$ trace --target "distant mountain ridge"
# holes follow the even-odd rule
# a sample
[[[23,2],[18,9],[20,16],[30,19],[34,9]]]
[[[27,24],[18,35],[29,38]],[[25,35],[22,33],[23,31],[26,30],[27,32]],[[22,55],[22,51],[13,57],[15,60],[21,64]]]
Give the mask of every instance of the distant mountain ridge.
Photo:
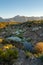
[[[1,17],[0,18],[0,22],[7,22],[12,21],[21,22],[25,22],[29,20],[43,20],[43,16],[41,17],[31,17],[21,16],[17,15],[17,16],[11,18],[5,19]]]

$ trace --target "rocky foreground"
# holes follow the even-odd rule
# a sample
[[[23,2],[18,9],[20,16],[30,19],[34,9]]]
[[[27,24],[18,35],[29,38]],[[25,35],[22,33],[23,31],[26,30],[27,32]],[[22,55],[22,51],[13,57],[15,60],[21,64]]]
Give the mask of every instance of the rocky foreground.
[[[40,24],[36,24],[32,22],[31,23],[27,22],[24,23],[19,24],[13,25],[15,24],[9,25],[5,26],[7,27],[1,28],[0,29],[0,50],[1,48],[4,49],[2,48],[5,44],[5,46],[8,44],[11,44],[17,48],[18,50],[18,58],[13,60],[13,61],[14,62],[9,64],[11,65],[43,65],[43,62],[40,60],[39,55],[40,57],[42,53],[43,54],[42,52],[43,52],[43,48],[42,51],[41,51],[40,52],[38,47],[38,53],[35,48],[34,49],[35,45],[39,42],[42,42],[43,44],[43,24],[39,23]],[[10,65],[8,64],[4,63],[5,64],[1,63],[0,64],[1,65]],[[9,49],[10,48],[6,47],[5,48]]]

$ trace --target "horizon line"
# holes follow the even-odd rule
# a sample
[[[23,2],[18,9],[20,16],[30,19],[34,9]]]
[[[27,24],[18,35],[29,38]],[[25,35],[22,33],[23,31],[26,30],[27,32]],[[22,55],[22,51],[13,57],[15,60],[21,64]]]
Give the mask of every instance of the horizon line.
[[[6,17],[0,16],[1,18],[6,19],[12,18],[17,16],[21,16],[22,18],[22,16],[27,17],[43,17],[43,16],[38,16],[30,15],[32,16],[24,15],[17,15],[10,17]]]

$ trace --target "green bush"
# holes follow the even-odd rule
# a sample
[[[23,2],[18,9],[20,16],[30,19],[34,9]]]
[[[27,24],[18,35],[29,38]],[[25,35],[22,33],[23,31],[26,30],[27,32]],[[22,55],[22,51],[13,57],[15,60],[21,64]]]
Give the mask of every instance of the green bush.
[[[9,62],[10,64],[13,59],[17,59],[18,57],[18,51],[15,47],[15,50],[14,48],[12,49],[4,49],[6,50],[0,49],[0,63],[4,63],[2,62],[6,63],[7,62],[8,63]]]
[[[31,38],[27,38],[27,41],[30,42],[33,40]]]
[[[25,51],[26,58],[28,58],[32,56],[32,55],[29,51]]]
[[[7,52],[9,54],[9,58],[13,59],[11,58],[17,59],[18,57],[18,53],[17,49],[13,49],[12,51],[12,49],[8,49]]]
[[[2,51],[4,50],[0,49],[0,55],[4,52]]]
[[[39,58],[43,63],[43,55],[42,53],[39,57]]]

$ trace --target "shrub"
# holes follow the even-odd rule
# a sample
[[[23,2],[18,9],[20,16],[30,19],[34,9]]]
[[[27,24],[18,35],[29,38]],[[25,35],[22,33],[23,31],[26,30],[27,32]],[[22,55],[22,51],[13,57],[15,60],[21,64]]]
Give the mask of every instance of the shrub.
[[[18,53],[17,49],[13,49],[12,51],[12,49],[8,49],[7,52],[9,55],[10,60],[11,59],[15,58],[13,59],[17,59],[18,57]]]
[[[36,52],[41,53],[43,52],[43,42],[40,42],[36,44],[35,47]]]
[[[40,57],[41,61],[43,61],[43,56]]]
[[[28,58],[32,56],[32,55],[29,51],[25,51],[26,58]]]
[[[19,38],[23,38],[23,33],[21,33],[17,35]]]
[[[7,48],[3,49],[4,48],[0,49],[0,63],[4,63],[2,62],[7,63],[5,62],[10,63],[13,61],[13,59],[17,59],[18,57],[18,50],[16,48],[12,48],[6,49]]]
[[[0,42],[4,41],[2,40],[4,39],[0,38]]]
[[[43,55],[42,53],[39,57],[39,58],[43,63]]]
[[[31,38],[27,38],[27,41],[30,42],[33,40]]]
[[[13,48],[14,46],[14,48],[16,47],[11,44],[7,44],[4,46],[2,47],[6,49]]]
[[[4,50],[0,49],[0,55],[4,52],[2,51]]]

